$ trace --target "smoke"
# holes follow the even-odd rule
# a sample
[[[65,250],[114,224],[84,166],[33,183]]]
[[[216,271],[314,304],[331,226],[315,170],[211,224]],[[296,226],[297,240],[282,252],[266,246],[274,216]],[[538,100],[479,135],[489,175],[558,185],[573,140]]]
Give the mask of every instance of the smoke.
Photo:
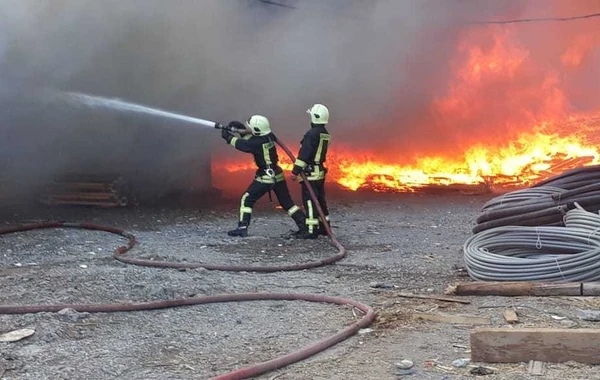
[[[335,143],[355,149],[385,149],[416,154],[419,146],[430,148],[449,143],[454,133],[431,111],[431,103],[447,90],[457,46],[470,21],[555,12],[563,2],[540,1],[522,2],[491,0],[476,1],[446,0],[401,1],[393,0],[276,0],[283,6],[257,0],[126,0],[19,0],[1,0],[0,5],[0,146],[2,175],[34,187],[66,172],[122,172],[148,194],[159,195],[173,189],[205,188],[210,182],[207,166],[208,155],[246,160],[251,158],[234,152],[212,131],[190,127],[179,122],[103,110],[82,109],[47,103],[38,97],[37,89],[48,88],[114,97],[183,114],[218,121],[243,120],[256,113],[268,116],[277,135],[294,147],[308,126],[307,108],[317,102],[326,104],[331,112],[330,129]],[[588,77],[573,74],[573,88],[584,82],[588,91],[573,102],[582,108],[596,106],[588,101],[590,93],[598,94]],[[559,35],[560,27],[548,24],[542,33],[532,26],[522,38],[528,44],[535,44],[550,30]],[[584,64],[598,74],[598,53]],[[594,2],[579,2],[578,11],[590,10]]]
[[[549,122],[556,122],[548,132],[557,131],[564,134],[581,132],[563,128],[560,122],[569,116],[600,112],[599,88],[596,84],[600,78],[600,35],[597,29],[597,18],[570,22],[551,21],[494,25],[472,25],[461,28],[444,65],[444,78],[436,77],[436,82],[422,88],[427,92],[426,99],[414,106],[423,113],[403,110],[393,116],[398,120],[406,119],[415,127],[406,129],[405,142],[392,139],[393,143],[405,146],[409,155],[438,154],[457,157],[466,148],[479,143],[491,146],[513,142],[521,131],[533,131]],[[521,3],[520,9],[500,9],[491,19],[517,19],[565,17],[596,13],[600,10],[596,1],[568,2],[531,0]],[[413,147],[407,146],[406,141],[415,143]]]

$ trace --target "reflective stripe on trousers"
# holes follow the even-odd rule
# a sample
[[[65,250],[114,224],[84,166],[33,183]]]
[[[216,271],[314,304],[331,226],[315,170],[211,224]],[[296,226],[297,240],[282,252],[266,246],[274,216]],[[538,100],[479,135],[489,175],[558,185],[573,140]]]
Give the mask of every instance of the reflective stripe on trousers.
[[[244,215],[247,214],[251,214],[252,212],[252,208],[250,207],[245,206],[245,202],[250,193],[247,192],[243,194],[242,198],[241,196],[240,209],[240,217],[239,221],[241,222],[244,221]]]
[[[307,202],[307,208],[308,208],[307,212],[306,223],[308,230],[309,233],[314,233],[315,226],[318,227],[319,223],[318,219],[314,217],[314,209],[313,204],[311,200],[310,200],[308,201]]]

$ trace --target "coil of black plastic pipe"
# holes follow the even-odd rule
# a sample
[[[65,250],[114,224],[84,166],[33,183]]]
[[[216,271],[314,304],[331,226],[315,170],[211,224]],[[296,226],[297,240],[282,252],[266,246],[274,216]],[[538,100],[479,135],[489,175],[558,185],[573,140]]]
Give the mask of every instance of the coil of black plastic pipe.
[[[539,182],[529,188],[508,193],[494,198],[487,202],[482,209],[482,213],[476,218],[476,224],[472,230],[474,234],[493,228],[508,226],[557,226],[564,225],[563,219],[567,211],[574,209],[577,203],[590,212],[596,212],[600,210],[600,165],[593,165],[574,169],[566,171],[561,174]]]

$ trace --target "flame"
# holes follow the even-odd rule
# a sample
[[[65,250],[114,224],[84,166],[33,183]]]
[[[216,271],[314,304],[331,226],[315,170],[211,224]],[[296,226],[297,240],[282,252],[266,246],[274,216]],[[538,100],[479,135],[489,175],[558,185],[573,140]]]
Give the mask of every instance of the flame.
[[[373,148],[358,152],[353,145],[335,144],[335,134],[327,163],[330,180],[349,190],[367,189],[371,191],[412,192],[427,188],[489,189],[493,187],[522,187],[575,167],[600,163],[600,152],[596,147],[600,141],[596,131],[600,126],[600,107],[584,112],[573,112],[563,69],[577,70],[585,65],[598,50],[600,43],[600,32],[573,33],[560,37],[568,43],[558,44],[551,58],[540,53],[531,45],[520,44],[519,28],[489,26],[466,29],[458,43],[455,57],[449,64],[452,74],[433,98],[428,111],[432,118],[423,128],[452,138],[451,142],[436,150],[436,154],[424,154],[425,150],[417,157],[409,157],[401,152],[388,152]],[[251,163],[217,165],[217,169],[230,173],[255,170]],[[282,166],[287,172],[293,167],[289,162],[283,162]]]
[[[575,167],[600,163],[600,153],[595,146],[588,144],[579,136],[561,136],[557,134],[533,133],[522,133],[516,141],[502,146],[489,146],[478,144],[467,149],[462,157],[454,158],[435,156],[422,157],[412,164],[402,165],[395,163],[394,157],[379,157],[370,152],[358,152],[354,150],[332,149],[327,165],[329,169],[329,178],[344,188],[354,191],[361,189],[367,189],[378,192],[413,192],[428,186],[445,187],[460,184],[487,191],[492,187],[521,187],[530,185],[537,181]],[[229,175],[237,173],[246,173],[256,170],[252,162],[218,165],[217,170],[225,172]],[[287,172],[291,171],[293,164],[281,161],[280,166]],[[578,120],[570,124],[580,125],[584,121]],[[599,118],[592,120],[600,123]]]
[[[576,136],[562,137],[556,134],[524,133],[516,141],[503,146],[492,147],[479,144],[471,147],[459,158],[447,158],[438,156],[422,157],[411,165],[398,165],[393,163],[393,159],[383,160],[379,158],[355,159],[356,154],[342,151],[334,151],[332,155],[338,157],[331,174],[339,184],[350,190],[369,188],[375,191],[414,191],[429,185],[444,186],[457,184],[490,187],[495,185],[505,187],[520,187],[530,185],[539,180],[575,167],[600,163],[600,154],[595,147],[584,143]]]

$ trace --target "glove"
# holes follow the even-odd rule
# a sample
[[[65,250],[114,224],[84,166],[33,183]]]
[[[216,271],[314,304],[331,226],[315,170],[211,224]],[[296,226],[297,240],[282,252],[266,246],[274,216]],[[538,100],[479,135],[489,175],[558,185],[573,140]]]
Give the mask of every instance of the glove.
[[[223,139],[225,139],[228,144],[231,140],[233,136],[231,132],[230,131],[226,129],[222,129],[222,130],[221,134]]]
[[[235,130],[242,130],[246,128],[244,124],[238,121],[231,121],[227,126],[228,129]]]

